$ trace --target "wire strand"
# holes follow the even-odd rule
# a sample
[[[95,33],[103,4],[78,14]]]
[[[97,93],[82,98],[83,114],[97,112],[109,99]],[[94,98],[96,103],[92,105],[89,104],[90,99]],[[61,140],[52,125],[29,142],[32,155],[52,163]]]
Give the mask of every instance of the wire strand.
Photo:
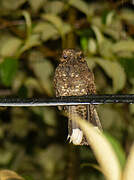
[[[10,107],[8,106],[13,106],[17,107],[18,106],[22,107],[38,106],[54,106],[71,105],[89,104],[100,104],[117,103],[126,103],[133,104],[134,102],[134,94],[106,94],[104,95],[97,95],[79,96],[71,96],[52,98],[8,98],[0,98],[0,106],[5,106]]]

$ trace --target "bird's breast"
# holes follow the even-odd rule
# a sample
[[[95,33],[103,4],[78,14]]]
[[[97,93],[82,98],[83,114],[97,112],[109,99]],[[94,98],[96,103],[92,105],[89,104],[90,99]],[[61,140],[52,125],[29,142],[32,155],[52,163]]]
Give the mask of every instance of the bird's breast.
[[[61,96],[73,96],[86,95],[87,93],[87,83],[82,73],[78,71],[80,70],[75,68],[70,68],[68,65],[67,67],[62,69],[62,72],[60,72],[59,77],[57,80],[58,89],[60,89],[59,92]]]

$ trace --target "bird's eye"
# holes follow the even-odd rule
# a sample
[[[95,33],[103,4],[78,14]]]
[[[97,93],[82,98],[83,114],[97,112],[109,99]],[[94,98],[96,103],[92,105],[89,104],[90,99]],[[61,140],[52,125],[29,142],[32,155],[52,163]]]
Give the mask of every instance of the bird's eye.
[[[80,60],[82,62],[84,62],[84,57],[82,53],[80,55],[79,53],[78,60]]]
[[[82,59],[82,56],[79,56],[79,59]]]
[[[64,59],[67,59],[68,56],[65,54],[63,56]]]

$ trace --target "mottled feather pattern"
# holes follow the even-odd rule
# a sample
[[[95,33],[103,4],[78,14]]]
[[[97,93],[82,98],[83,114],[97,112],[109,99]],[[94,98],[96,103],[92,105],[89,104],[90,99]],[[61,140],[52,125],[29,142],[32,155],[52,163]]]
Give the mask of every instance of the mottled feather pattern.
[[[79,96],[91,94],[95,94],[96,93],[96,89],[94,81],[94,76],[92,72],[90,71],[81,51],[77,51],[73,49],[65,49],[62,54],[59,65],[56,69],[54,79],[54,85],[57,97],[66,96]],[[77,145],[88,145],[86,139],[81,130],[78,126],[72,119],[78,116],[78,115],[83,119],[85,119],[90,122],[94,125],[99,127],[101,130],[101,125],[94,105],[78,105],[76,106],[65,106],[64,108],[68,115],[69,122],[68,125],[68,136],[70,139],[70,141]],[[75,136],[76,134],[76,138],[75,140]]]

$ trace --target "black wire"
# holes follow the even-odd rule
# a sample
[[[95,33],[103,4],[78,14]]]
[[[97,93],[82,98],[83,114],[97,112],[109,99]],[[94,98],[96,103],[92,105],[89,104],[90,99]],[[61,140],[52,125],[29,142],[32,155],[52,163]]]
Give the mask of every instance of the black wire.
[[[99,104],[116,103],[134,103],[134,94],[119,94],[121,95],[113,94],[110,94],[106,95],[97,95],[79,96],[75,96],[52,98],[24,98],[26,99],[18,98],[0,98],[0,106],[23,106],[21,107],[28,106],[52,106],[67,105],[71,105],[88,104]]]

